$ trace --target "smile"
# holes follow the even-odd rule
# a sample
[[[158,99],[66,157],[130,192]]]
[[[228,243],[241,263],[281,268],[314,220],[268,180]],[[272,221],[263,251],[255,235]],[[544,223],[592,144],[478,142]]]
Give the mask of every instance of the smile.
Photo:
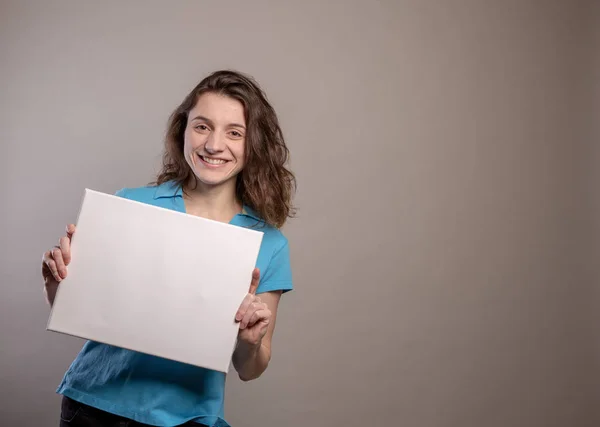
[[[221,159],[212,158],[204,156],[198,154],[199,159],[204,163],[210,165],[217,166],[222,165],[228,162],[227,160]]]

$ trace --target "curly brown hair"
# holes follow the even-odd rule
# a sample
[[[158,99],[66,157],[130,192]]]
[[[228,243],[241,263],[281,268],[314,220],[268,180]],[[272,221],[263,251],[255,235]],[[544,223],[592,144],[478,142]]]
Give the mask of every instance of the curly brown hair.
[[[194,175],[183,155],[184,135],[189,113],[194,107],[202,94],[210,92],[228,96],[242,103],[247,127],[245,157],[245,166],[236,178],[236,195],[241,202],[255,211],[266,223],[278,228],[282,226],[288,218],[293,217],[295,213],[291,200],[296,187],[295,175],[286,167],[289,157],[289,152],[275,111],[268,101],[265,94],[253,78],[236,71],[224,70],[214,72],[202,80],[186,97],[170,116],[166,134],[162,168],[154,183],[158,185],[171,181],[183,187],[193,179]]]

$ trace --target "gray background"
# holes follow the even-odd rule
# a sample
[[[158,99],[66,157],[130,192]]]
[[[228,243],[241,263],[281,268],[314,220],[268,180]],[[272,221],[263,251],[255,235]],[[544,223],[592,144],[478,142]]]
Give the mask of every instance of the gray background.
[[[167,115],[208,71],[232,67],[256,76],[281,117],[299,184],[299,216],[284,229],[290,240],[296,290],[284,298],[279,312],[272,365],[260,380],[242,384],[233,374],[228,381],[226,415],[234,426],[396,426],[417,427],[596,426],[600,424],[598,310],[600,198],[595,184],[600,180],[600,69],[600,9],[597,1],[472,0],[302,1],[172,1],[0,1],[0,125],[2,189],[0,273],[0,425],[56,426],[60,400],[53,392],[83,341],[45,331],[47,316],[39,270],[42,252],[57,242],[67,222],[74,221],[84,187],[108,192],[149,182],[157,170]]]

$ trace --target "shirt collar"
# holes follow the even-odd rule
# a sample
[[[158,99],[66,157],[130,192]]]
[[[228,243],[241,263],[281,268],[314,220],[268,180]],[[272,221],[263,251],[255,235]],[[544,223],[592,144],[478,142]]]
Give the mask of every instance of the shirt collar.
[[[170,181],[159,185],[156,188],[154,196],[154,199],[165,198],[182,197],[183,195],[182,187],[175,182]],[[246,205],[243,205],[241,214],[252,218],[258,221],[263,221],[259,216],[253,209]]]
[[[247,216],[256,220],[257,221],[262,222],[262,220],[259,216],[253,209],[246,205],[243,205],[241,214]]]
[[[157,186],[154,195],[154,199],[163,198],[167,198],[181,196],[183,195],[181,186],[175,182],[169,181],[164,183]]]

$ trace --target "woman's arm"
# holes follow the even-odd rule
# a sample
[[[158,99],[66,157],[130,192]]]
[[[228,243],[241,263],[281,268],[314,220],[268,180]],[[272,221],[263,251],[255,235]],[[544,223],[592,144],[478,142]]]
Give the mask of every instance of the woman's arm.
[[[232,362],[241,380],[249,381],[260,377],[267,367],[271,357],[271,343],[275,327],[278,304],[281,296],[281,291],[263,293],[259,296],[253,295],[251,290],[251,298],[243,303],[239,311],[240,329],[237,345],[233,355]]]

